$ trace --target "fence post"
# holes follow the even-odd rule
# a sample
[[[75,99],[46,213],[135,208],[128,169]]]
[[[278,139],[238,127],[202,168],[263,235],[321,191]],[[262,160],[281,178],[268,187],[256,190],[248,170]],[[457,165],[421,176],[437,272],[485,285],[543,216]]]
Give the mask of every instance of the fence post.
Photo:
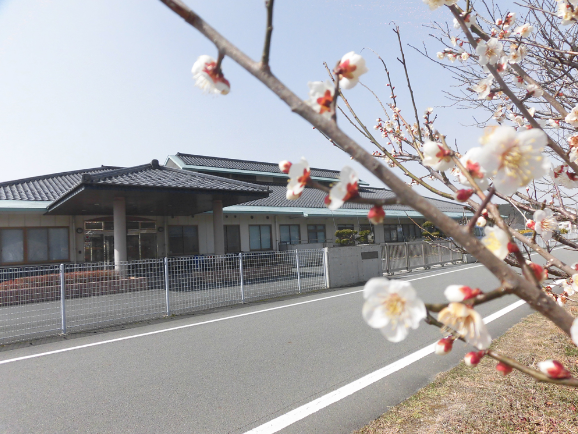
[[[410,266],[410,261],[409,248],[409,244],[406,242],[404,242],[405,247],[406,261],[406,267],[407,271],[411,271]]]
[[[387,269],[387,274],[393,274],[391,271],[390,251],[390,245],[388,244],[386,244],[386,251]]]
[[[244,293],[244,283],[243,270],[242,253],[239,253],[239,265],[240,281],[241,299],[242,297],[241,303],[244,303],[244,298],[245,300]]]
[[[441,265],[441,267],[444,267],[443,258],[443,248],[441,242],[438,243],[439,255],[439,261]]]
[[[164,267],[165,287],[165,291],[166,311],[166,315],[170,317],[170,306],[169,287],[170,283],[169,274],[169,270],[168,257],[164,257]]]
[[[422,257],[423,259],[424,269],[428,269],[429,268],[427,265],[427,260],[425,252],[425,244],[422,240],[421,245]]]
[[[325,288],[327,289],[330,287],[329,284],[328,262],[328,257],[327,259],[328,252],[328,248],[324,246],[322,255],[323,261],[323,268],[325,284]]]
[[[296,257],[297,279],[298,277],[298,292],[301,293],[301,286],[300,273],[299,260],[298,249],[295,249]]]
[[[66,309],[65,302],[66,298],[65,283],[65,264],[60,264],[60,285],[61,307],[61,330],[62,334],[66,334],[67,329],[66,320]]]

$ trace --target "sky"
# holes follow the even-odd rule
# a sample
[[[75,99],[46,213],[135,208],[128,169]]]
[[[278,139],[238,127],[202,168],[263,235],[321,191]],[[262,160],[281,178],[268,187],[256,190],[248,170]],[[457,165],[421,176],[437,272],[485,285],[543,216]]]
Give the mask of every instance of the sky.
[[[338,169],[349,164],[372,186],[382,186],[376,178],[332,145],[253,77],[226,57],[222,66],[232,90],[227,96],[205,94],[195,86],[190,69],[200,54],[216,55],[215,46],[158,0],[0,0],[0,182],[40,175],[101,166],[136,166],[157,159],[162,163],[176,152],[273,162],[306,158],[312,167]],[[421,0],[276,0],[270,65],[274,74],[304,100],[308,98],[307,82],[328,79],[322,62],[332,65],[348,51],[362,52],[370,71],[361,80],[388,103],[385,73],[378,59],[367,48],[377,51],[388,64],[403,113],[409,117],[412,112],[398,53],[397,39],[392,30],[394,23],[400,26],[410,73],[420,115],[429,106],[441,117],[435,126],[453,141],[457,139],[461,151],[475,145],[481,132],[471,125],[474,111],[451,108],[442,91],[451,85],[450,74],[406,45],[422,46],[424,42],[434,54],[441,46],[427,35],[432,31],[424,26],[434,20],[446,21],[450,19],[448,10],[431,11]],[[265,31],[266,13],[263,0],[185,0],[186,4],[253,59],[260,59]],[[373,126],[382,111],[374,96],[358,85],[345,94],[366,125]],[[341,116],[338,124],[369,151],[376,150]]]

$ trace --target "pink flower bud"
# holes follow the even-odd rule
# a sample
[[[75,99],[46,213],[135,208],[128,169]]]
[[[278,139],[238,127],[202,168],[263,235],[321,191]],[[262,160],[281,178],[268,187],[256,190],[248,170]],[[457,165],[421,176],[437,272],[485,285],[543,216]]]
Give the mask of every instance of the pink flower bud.
[[[383,207],[375,205],[370,209],[368,213],[368,217],[369,221],[373,224],[379,224],[383,223],[385,216],[385,212],[383,208]]]
[[[527,227],[532,230],[536,229],[535,228],[535,224],[536,225],[535,221],[531,220],[528,220],[526,223],[526,227]]]
[[[473,189],[460,189],[462,190],[458,190],[454,195],[455,199],[460,202],[465,202],[473,195],[474,191]]]
[[[512,372],[513,368],[510,366],[502,362],[499,362],[496,366],[496,370],[500,372],[505,376]]]
[[[460,285],[449,285],[443,293],[450,302],[461,302],[465,300],[473,298],[482,293],[482,291],[478,288],[474,289],[468,286]]]
[[[485,218],[486,219],[490,218],[489,217],[489,213],[487,209],[485,207],[482,211],[481,216]]]
[[[282,173],[288,174],[289,172],[289,170],[292,165],[292,163],[286,160],[284,160],[279,163],[279,167]]]
[[[572,377],[571,373],[563,367],[561,363],[555,360],[546,360],[548,361],[539,362],[538,365],[539,370],[551,378],[556,379],[564,379]]]
[[[507,247],[509,253],[514,253],[519,252],[519,248],[516,244],[512,242],[508,242]]]
[[[448,337],[440,339],[436,344],[435,349],[435,353],[438,355],[444,355],[448,353],[452,350],[454,339],[450,336],[448,336]]]
[[[466,354],[464,358],[464,362],[469,366],[477,366],[480,362],[485,353],[484,351],[481,351],[477,352],[470,352]]]
[[[528,264],[531,269],[532,270],[537,281],[540,282],[544,281],[548,276],[548,272],[544,268],[537,264],[532,262],[528,263]]]

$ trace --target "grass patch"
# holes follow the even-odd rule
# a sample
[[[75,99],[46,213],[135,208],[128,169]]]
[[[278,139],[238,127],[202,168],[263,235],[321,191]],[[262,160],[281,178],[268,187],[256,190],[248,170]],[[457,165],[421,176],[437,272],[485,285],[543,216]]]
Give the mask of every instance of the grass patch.
[[[496,361],[486,357],[476,368],[467,367],[462,361],[457,367],[438,375],[435,381],[360,430],[355,434],[442,433],[557,433],[578,433],[578,389],[539,383],[516,371],[504,377],[495,370]],[[550,322],[537,313],[525,318],[493,343],[492,348],[504,354],[513,356],[520,362],[533,367],[541,360],[557,359],[578,378],[578,349],[566,335]],[[575,317],[578,313],[578,307],[570,309]]]

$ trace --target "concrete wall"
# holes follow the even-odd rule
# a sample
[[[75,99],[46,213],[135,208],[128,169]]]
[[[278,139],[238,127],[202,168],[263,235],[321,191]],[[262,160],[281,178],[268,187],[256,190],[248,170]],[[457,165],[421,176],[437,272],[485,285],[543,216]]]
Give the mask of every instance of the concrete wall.
[[[330,247],[326,248],[327,254],[327,270],[329,286],[331,288],[339,287],[358,284],[363,284],[372,277],[383,277],[381,254],[381,247],[378,245],[358,245],[360,246],[338,247]]]

